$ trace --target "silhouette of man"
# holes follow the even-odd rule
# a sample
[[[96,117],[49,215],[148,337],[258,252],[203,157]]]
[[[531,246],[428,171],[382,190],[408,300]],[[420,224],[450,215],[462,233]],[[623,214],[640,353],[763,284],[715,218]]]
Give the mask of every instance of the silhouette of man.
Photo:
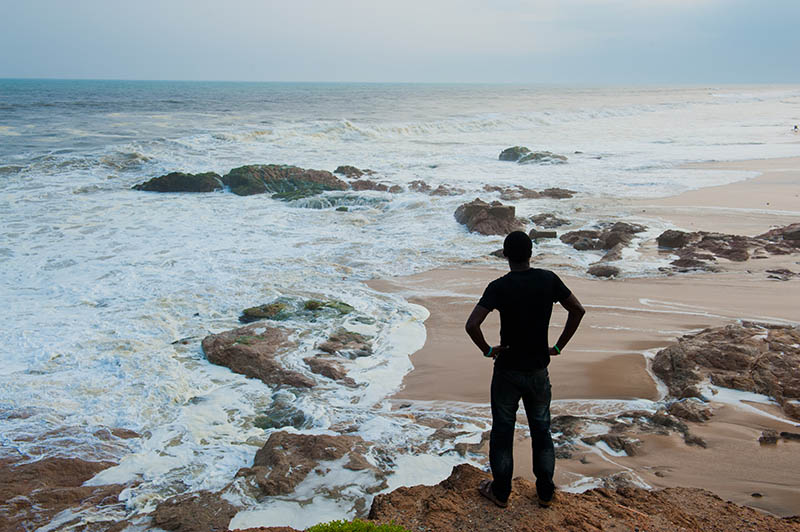
[[[484,480],[479,487],[480,493],[500,507],[507,507],[513,471],[513,444],[516,415],[521,398],[524,405],[532,438],[533,470],[536,477],[537,496],[541,506],[548,507],[554,496],[555,488],[553,481],[555,462],[554,448],[550,433],[550,415],[551,387],[547,368],[551,356],[560,355],[576,331],[585,312],[581,304],[554,272],[543,269],[531,268],[532,241],[526,233],[518,231],[509,234],[504,241],[503,252],[508,261],[510,272],[489,284],[468,319],[465,327],[468,335],[485,356],[495,359],[491,390],[492,426],[490,440],[490,465],[494,481]],[[551,347],[548,342],[548,329],[554,302],[559,302],[568,312],[568,319],[558,341]],[[490,346],[485,340],[481,330],[481,325],[489,313],[496,308],[500,313],[500,346]]]

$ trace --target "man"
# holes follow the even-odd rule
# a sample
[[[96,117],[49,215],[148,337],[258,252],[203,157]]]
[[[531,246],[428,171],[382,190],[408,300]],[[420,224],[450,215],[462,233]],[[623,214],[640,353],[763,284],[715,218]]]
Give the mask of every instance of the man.
[[[553,481],[555,462],[554,448],[550,433],[550,413],[551,389],[547,367],[551,357],[561,353],[577,329],[585,311],[581,304],[554,272],[530,267],[532,241],[523,231],[509,233],[504,242],[503,252],[508,261],[510,272],[490,283],[466,322],[466,331],[483,354],[494,359],[494,369],[491,387],[492,426],[490,440],[490,465],[494,480],[481,482],[479,492],[498,506],[506,508],[510,494],[513,469],[513,439],[519,400],[523,401],[531,433],[533,452],[533,471],[536,477],[537,495],[541,506],[548,507],[556,491]],[[568,312],[568,319],[558,341],[551,347],[548,342],[548,328],[554,302],[559,302]],[[481,325],[489,312],[496,309],[500,312],[500,345],[491,347],[485,340],[481,330]]]

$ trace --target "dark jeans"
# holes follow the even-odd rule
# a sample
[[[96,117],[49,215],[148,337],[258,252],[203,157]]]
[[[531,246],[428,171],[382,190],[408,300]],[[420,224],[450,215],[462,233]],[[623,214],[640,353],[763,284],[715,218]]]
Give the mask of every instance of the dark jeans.
[[[547,369],[534,372],[526,372],[494,368],[491,388],[492,427],[490,441],[490,464],[494,480],[492,485],[495,496],[502,501],[507,500],[511,491],[511,483],[513,472],[513,446],[516,417],[520,399],[522,399],[527,416],[532,439],[533,471],[536,477],[537,492],[540,498],[548,500],[552,497],[555,487],[553,480],[555,461],[554,447],[550,433],[550,416],[551,388]]]

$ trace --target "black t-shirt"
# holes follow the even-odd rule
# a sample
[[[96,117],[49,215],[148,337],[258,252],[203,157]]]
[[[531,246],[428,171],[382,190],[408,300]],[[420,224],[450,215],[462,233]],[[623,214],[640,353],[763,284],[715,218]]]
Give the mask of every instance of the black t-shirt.
[[[556,274],[548,270],[532,268],[524,271],[513,271],[491,282],[487,287],[478,304],[490,311],[497,309],[500,313],[501,328],[500,332],[501,344],[509,348],[496,359],[495,366],[499,368],[527,371],[533,371],[547,367],[550,362],[548,336],[548,329],[554,303],[564,301],[572,294]]]

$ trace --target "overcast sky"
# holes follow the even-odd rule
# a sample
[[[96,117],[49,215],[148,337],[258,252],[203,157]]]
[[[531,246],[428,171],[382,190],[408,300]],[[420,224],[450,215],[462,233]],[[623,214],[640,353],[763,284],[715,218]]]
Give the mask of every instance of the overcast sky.
[[[800,0],[348,0],[0,0],[0,77],[205,80],[572,83],[593,84],[800,83]]]

